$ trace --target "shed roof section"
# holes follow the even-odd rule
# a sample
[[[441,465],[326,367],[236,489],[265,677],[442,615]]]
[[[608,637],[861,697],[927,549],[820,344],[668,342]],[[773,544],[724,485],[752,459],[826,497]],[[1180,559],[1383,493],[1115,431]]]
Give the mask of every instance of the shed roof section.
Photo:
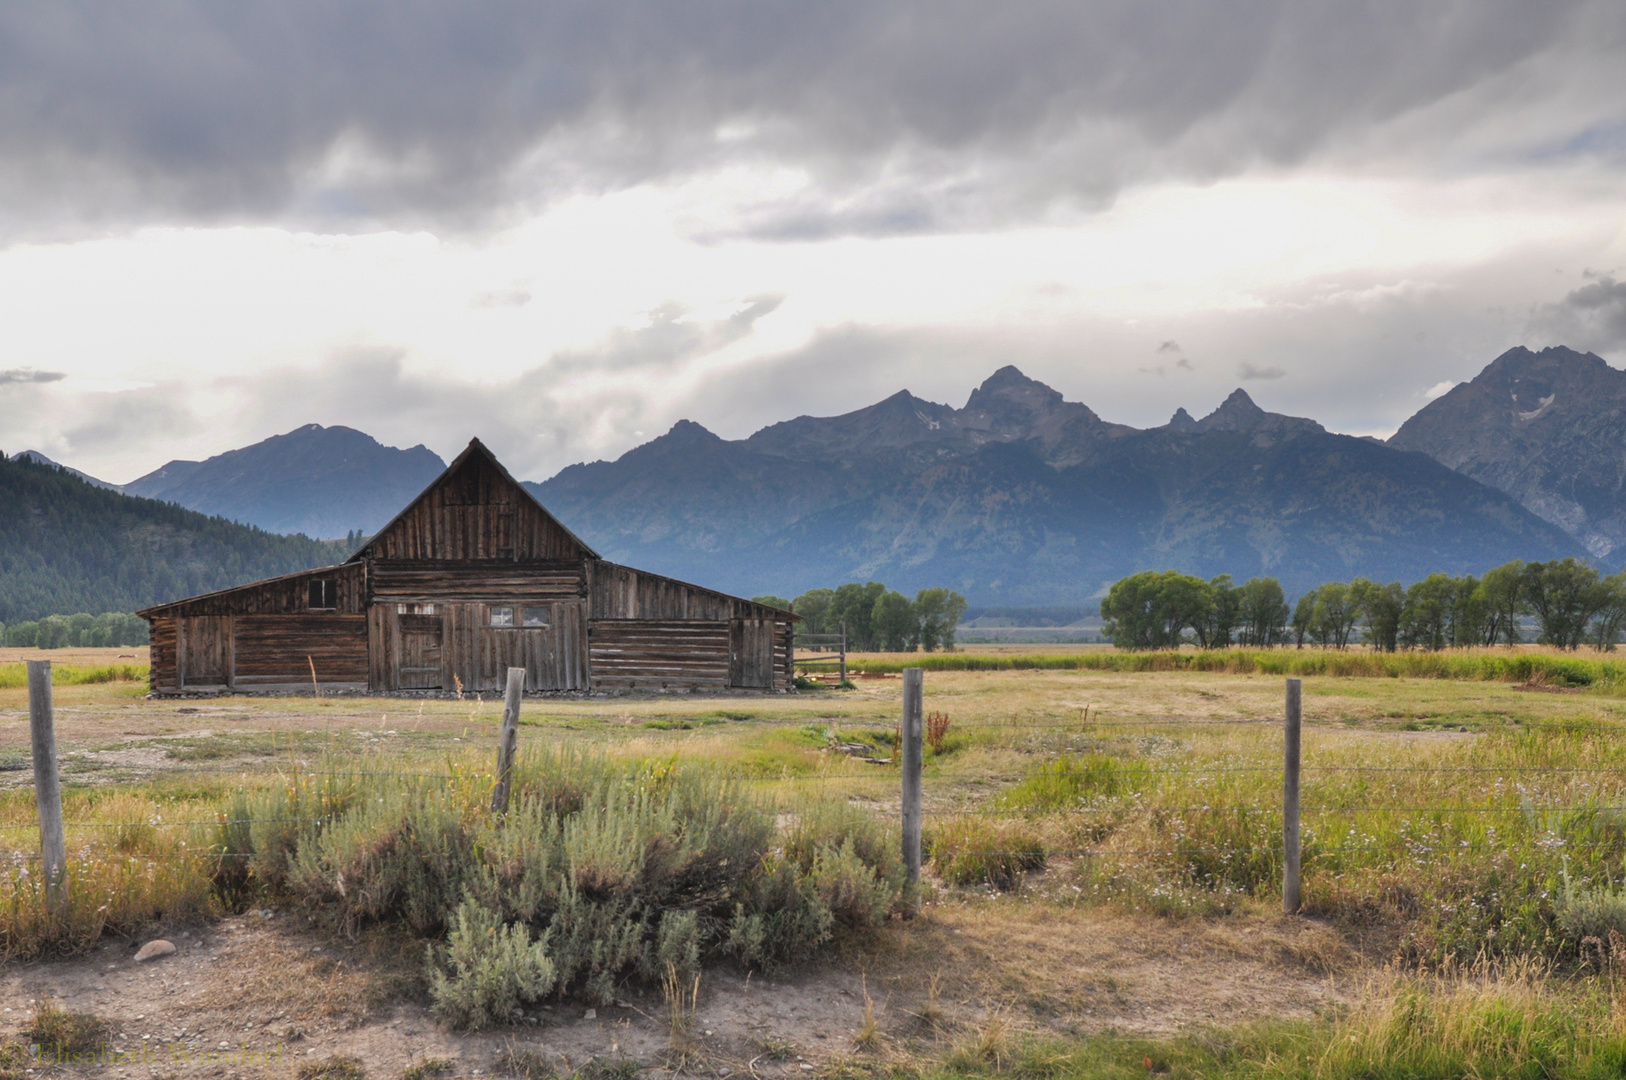
[[[297,614],[310,610],[308,582],[314,579],[331,579],[336,587],[332,610],[348,613],[365,612],[365,567],[342,564],[299,571],[148,607],[135,613],[140,617],[245,614]]]
[[[435,481],[350,558],[351,563],[367,559],[424,561],[443,560],[477,560],[556,561],[598,557],[596,553],[557,520],[510,474],[478,439],[474,439]]]

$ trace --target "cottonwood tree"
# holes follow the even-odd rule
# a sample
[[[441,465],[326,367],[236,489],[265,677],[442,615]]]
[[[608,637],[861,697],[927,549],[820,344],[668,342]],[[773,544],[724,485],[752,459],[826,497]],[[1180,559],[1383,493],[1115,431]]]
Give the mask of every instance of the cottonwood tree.
[[[842,585],[835,590],[827,618],[846,625],[849,648],[860,651],[877,649],[877,638],[872,621],[877,601],[888,591],[884,584],[872,581],[864,584],[850,583]]]
[[[966,598],[957,592],[944,588],[921,589],[915,597],[914,604],[919,622],[919,640],[923,651],[932,652],[940,647],[948,651],[954,651],[957,625],[967,608]]]
[[[1585,636],[1593,615],[1605,605],[1607,597],[1596,570],[1572,558],[1542,563],[1528,563],[1521,574],[1524,595],[1541,628],[1539,640],[1562,648],[1576,649]]]
[[[839,628],[830,616],[831,607],[834,596],[834,590],[827,588],[818,588],[803,593],[792,600],[792,607],[795,613],[804,617],[799,629],[801,633],[815,634],[837,633]]]
[[[1482,644],[1494,645],[1499,641],[1509,646],[1520,643],[1519,618],[1528,611],[1524,596],[1524,575],[1525,563],[1521,560],[1514,560],[1487,572],[1474,591],[1474,600],[1484,618]]]
[[[1235,590],[1239,636],[1244,645],[1269,648],[1286,640],[1286,625],[1291,614],[1281,584],[1274,578],[1253,577]]]
[[[871,624],[877,647],[884,651],[895,652],[914,651],[920,639],[920,620],[913,604],[909,598],[898,592],[889,590],[877,598],[871,617]]]
[[[1222,574],[1210,579],[1208,601],[1205,613],[1192,625],[1199,645],[1204,648],[1216,648],[1231,645],[1238,618],[1238,597],[1229,574]]]
[[[1349,585],[1334,582],[1321,585],[1315,592],[1310,614],[1310,631],[1319,644],[1331,646],[1341,650],[1347,647],[1351,632],[1358,622],[1360,611],[1358,603],[1353,602]]]
[[[1114,583],[1100,607],[1104,633],[1117,647],[1149,649],[1176,648],[1182,643],[1184,632],[1209,616],[1212,600],[1212,586],[1201,579],[1170,570],[1162,572],[1148,571],[1133,575]]]
[[[1300,596],[1293,609],[1292,622],[1292,630],[1296,647],[1302,649],[1306,639],[1312,628],[1316,598],[1316,591],[1312,590]]]
[[[1405,601],[1405,589],[1397,582],[1381,585],[1364,578],[1358,578],[1350,583],[1351,602],[1357,607],[1364,622],[1366,643],[1374,650],[1393,652],[1398,648],[1400,627]]]

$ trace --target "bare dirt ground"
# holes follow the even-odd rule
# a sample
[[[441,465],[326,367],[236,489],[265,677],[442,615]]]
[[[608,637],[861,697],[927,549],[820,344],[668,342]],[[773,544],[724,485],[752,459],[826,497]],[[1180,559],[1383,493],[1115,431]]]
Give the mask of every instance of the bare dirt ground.
[[[89,957],[34,963],[0,972],[0,1029],[18,1031],[42,998],[108,1022],[111,1046],[132,1055],[108,1070],[112,1075],[267,1076],[337,1055],[354,1056],[375,1076],[392,1076],[428,1059],[452,1061],[458,1076],[497,1072],[504,1051],[532,1050],[563,1072],[594,1061],[666,1072],[795,1076],[844,1056],[952,1040],[996,1018],[1022,1028],[1077,1035],[1105,1030],[1157,1034],[1254,1018],[1303,1016],[1343,1000],[1354,956],[1333,931],[1310,921],[1233,916],[1224,920],[1134,920],[1095,909],[1062,910],[1050,905],[1002,905],[996,920],[986,902],[956,900],[930,906],[916,921],[896,924],[873,949],[781,978],[713,970],[703,976],[692,1045],[682,1061],[673,1052],[666,1010],[658,990],[630,985],[610,1008],[558,1001],[535,1008],[508,1028],[468,1036],[447,1030],[431,1016],[415,983],[421,956],[388,953],[388,942],[330,937],[295,912],[264,909],[202,925],[161,927],[139,940],[108,939]],[[139,965],[132,960],[137,946],[160,933],[179,947],[175,954]],[[880,1048],[861,1052],[854,1041],[864,1022],[867,993],[883,1036]],[[268,1054],[270,1064],[209,1063],[207,1053],[245,1048]]]

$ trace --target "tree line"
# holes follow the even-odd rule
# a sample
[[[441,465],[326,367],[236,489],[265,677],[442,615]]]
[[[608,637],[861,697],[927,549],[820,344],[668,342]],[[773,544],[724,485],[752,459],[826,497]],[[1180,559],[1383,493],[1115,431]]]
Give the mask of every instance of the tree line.
[[[11,647],[51,649],[67,647],[110,647],[141,646],[149,644],[149,625],[135,614],[117,613],[91,614],[79,613],[70,616],[54,615],[41,619],[21,622],[8,626],[0,623],[0,642]]]
[[[913,599],[874,581],[808,590],[790,601],[774,596],[754,596],[753,601],[792,611],[804,619],[796,628],[799,635],[839,633],[845,625],[848,650],[901,652],[946,650],[953,652],[958,624],[968,606],[964,596],[946,588],[921,588]]]
[[[1365,579],[1327,583],[1303,594],[1290,606],[1277,579],[1258,576],[1236,586],[1229,574],[1207,580],[1173,571],[1146,571],[1114,582],[1100,607],[1104,635],[1122,649],[1175,648],[1188,641],[1208,649],[1236,644],[1259,647],[1316,645],[1341,649],[1359,640],[1378,651],[1521,643],[1526,620],[1535,622],[1537,642],[1574,650],[1585,644],[1612,650],[1626,628],[1626,572],[1605,577],[1592,567],[1570,558],[1546,562],[1511,561],[1479,577],[1433,574],[1407,588],[1397,582],[1382,584]]]
[[[24,460],[0,460],[0,622],[13,624],[76,612],[133,611],[154,604],[339,561],[344,556],[335,544],[299,536],[281,536],[153,500],[134,498],[93,486],[56,467]]]

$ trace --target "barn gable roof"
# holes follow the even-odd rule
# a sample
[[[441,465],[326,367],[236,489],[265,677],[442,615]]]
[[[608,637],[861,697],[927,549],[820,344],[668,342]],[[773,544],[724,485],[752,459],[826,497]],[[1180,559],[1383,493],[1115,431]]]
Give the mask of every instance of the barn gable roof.
[[[599,554],[579,538],[544,507],[529,490],[512,477],[496,457],[478,438],[474,438],[437,478],[349,558],[347,562],[362,561],[388,539],[393,531],[402,531],[405,522],[418,508],[451,482],[471,459],[477,457],[497,474],[501,481],[515,493],[518,500],[532,509],[552,528],[557,530],[575,550],[572,557],[600,558]]]

